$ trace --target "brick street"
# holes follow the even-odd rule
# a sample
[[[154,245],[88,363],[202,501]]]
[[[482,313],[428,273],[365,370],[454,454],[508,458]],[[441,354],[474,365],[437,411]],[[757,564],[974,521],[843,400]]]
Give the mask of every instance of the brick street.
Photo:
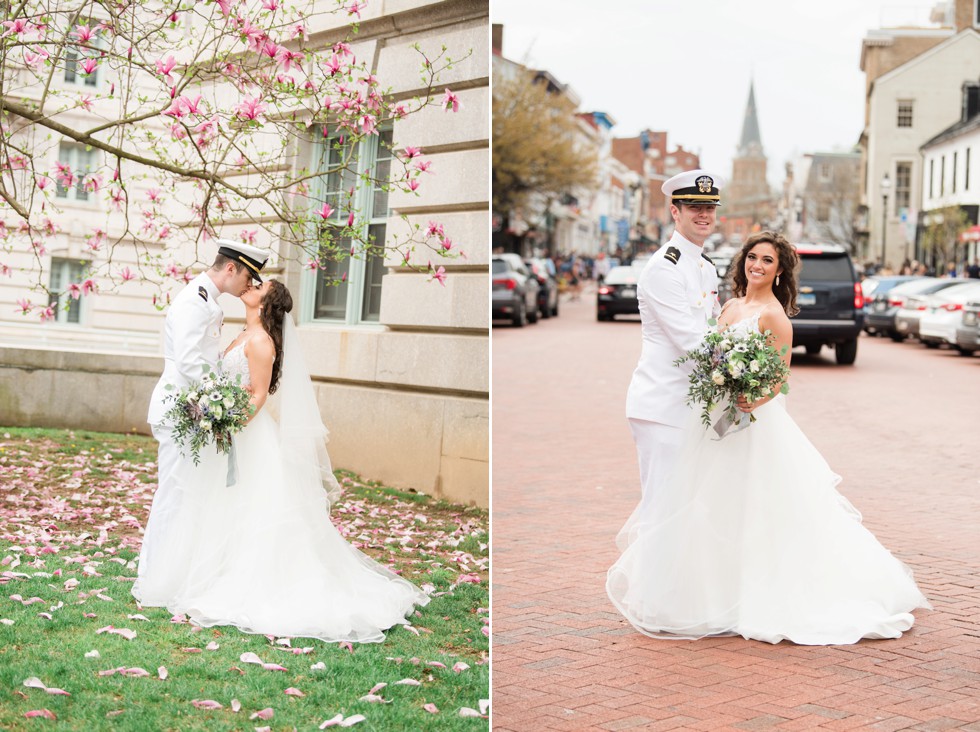
[[[829,348],[813,358],[795,350],[788,409],[843,481],[839,489],[864,514],[864,523],[888,549],[910,566],[935,611],[916,611],[916,625],[899,640],[863,641],[853,646],[809,647],[726,638],[695,641],[660,641],[638,634],[615,610],[604,592],[605,572],[618,556],[613,538],[640,497],[635,452],[624,414],[625,393],[640,350],[639,322],[596,323],[594,289],[577,302],[562,301],[561,316],[521,329],[493,328],[493,545],[493,728],[499,732],[551,730],[980,730],[980,472],[977,468],[980,392],[980,358],[862,336],[855,367],[837,367]]]

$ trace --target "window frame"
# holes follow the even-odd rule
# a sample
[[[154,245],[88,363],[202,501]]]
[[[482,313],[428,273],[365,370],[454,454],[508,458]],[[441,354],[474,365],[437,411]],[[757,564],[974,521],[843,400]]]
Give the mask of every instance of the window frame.
[[[92,206],[97,203],[97,198],[84,188],[84,177],[97,169],[96,150],[83,145],[63,140],[59,144],[57,161],[63,163],[67,163],[71,169],[79,178],[71,188],[65,188],[56,180],[55,199],[61,202]],[[82,169],[77,158],[82,155],[87,156],[88,160],[88,166],[82,175],[78,172]],[[66,161],[66,157],[71,159]]]
[[[83,260],[56,256],[51,259],[48,282],[51,291],[48,304],[53,308],[55,315],[54,321],[60,325],[83,327],[87,318],[87,309],[83,302],[84,298],[72,299],[66,288],[69,284],[82,282],[88,273],[88,267],[90,263]],[[63,285],[55,291],[53,279],[56,271]],[[69,300],[69,308],[64,308],[65,298]],[[76,319],[72,320],[73,314]]]
[[[896,127],[902,129],[911,129],[914,125],[914,100],[901,99],[897,100],[896,119]]]
[[[382,279],[387,270],[384,264],[384,255],[371,254],[366,256],[348,257],[336,263],[338,275],[346,264],[347,278],[343,285],[335,285],[345,288],[343,317],[317,316],[317,298],[320,287],[321,270],[304,269],[302,285],[303,297],[302,319],[304,323],[353,327],[380,328],[380,301],[377,314],[372,314],[368,302],[372,287],[381,287],[381,283],[374,280],[375,266],[382,269]],[[382,136],[388,136],[389,149],[384,150],[389,160],[395,161],[391,137],[392,127],[379,128],[379,134],[369,136],[358,142],[358,149],[350,158],[354,171],[354,185],[353,208],[357,212],[355,221],[361,236],[367,236],[373,227],[383,227],[386,239],[390,207],[387,202],[383,213],[374,212],[374,201],[377,188],[361,176],[374,168],[382,157]],[[340,204],[343,199],[345,186],[343,172],[339,172],[341,179],[340,191],[328,191],[328,176],[319,178],[314,188],[312,199],[315,206],[321,206],[329,197],[334,210],[333,216],[322,224],[314,224],[317,228],[333,224],[342,227],[346,216]],[[321,169],[328,165],[331,147],[342,134],[333,134],[327,138],[319,138],[313,147],[313,155]],[[319,231],[313,230],[309,234],[315,238]],[[390,168],[388,179],[390,185],[391,173]]]
[[[913,163],[910,161],[897,161],[895,168],[895,209],[896,213],[900,213],[903,208],[910,209],[912,198]]]

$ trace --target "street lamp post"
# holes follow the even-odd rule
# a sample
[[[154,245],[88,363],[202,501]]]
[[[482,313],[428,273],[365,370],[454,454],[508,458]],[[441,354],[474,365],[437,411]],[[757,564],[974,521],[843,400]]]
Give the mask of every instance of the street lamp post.
[[[886,234],[888,203],[888,193],[891,186],[891,182],[887,171],[883,177],[880,184],[883,198],[882,222],[881,243],[881,254],[879,264],[879,269],[883,268],[885,263]]]

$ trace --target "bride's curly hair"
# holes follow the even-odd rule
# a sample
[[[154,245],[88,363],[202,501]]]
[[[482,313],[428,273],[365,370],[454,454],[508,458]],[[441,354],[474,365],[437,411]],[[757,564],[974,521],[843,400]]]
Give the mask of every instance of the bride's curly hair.
[[[781,235],[772,231],[761,231],[749,237],[733,260],[730,267],[732,292],[733,297],[743,297],[747,290],[747,278],[745,272],[745,259],[754,246],[760,243],[768,243],[776,249],[778,258],[778,268],[782,270],[778,278],[779,284],[774,280],[772,288],[774,293],[787,315],[791,317],[800,312],[796,303],[798,292],[798,277],[800,269],[800,260],[795,248]]]
[[[273,340],[275,351],[275,359],[273,363],[269,389],[269,395],[273,394],[278,387],[282,369],[283,353],[283,318],[292,311],[293,303],[292,297],[286,286],[277,280],[268,280],[268,288],[263,297],[260,312],[260,320],[263,327]]]

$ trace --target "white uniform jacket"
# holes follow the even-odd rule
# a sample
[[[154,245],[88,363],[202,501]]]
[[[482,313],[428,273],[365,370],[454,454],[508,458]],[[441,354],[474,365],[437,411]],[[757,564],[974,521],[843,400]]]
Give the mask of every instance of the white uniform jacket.
[[[681,427],[690,411],[686,403],[691,363],[675,366],[674,361],[696,346],[707,330],[709,319],[720,314],[718,295],[718,277],[714,266],[702,256],[702,248],[687,240],[675,231],[671,239],[656,252],[641,272],[638,283],[638,296],[642,325],[642,352],[627,393],[627,417]]]
[[[191,383],[202,379],[204,363],[214,367],[220,356],[220,338],[223,319],[223,312],[217,301],[220,291],[205,271],[193,279],[174,299],[166,316],[164,338],[164,371],[152,393],[147,420],[150,425],[158,425],[171,405],[165,398]],[[174,384],[174,389],[167,390],[167,384]]]

